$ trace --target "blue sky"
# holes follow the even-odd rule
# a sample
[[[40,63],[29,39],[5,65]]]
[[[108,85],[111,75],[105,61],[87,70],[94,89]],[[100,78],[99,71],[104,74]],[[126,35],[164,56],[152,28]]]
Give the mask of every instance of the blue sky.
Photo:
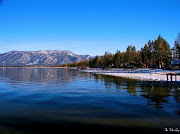
[[[75,53],[79,54],[102,55],[107,51],[114,53],[117,49],[121,51],[125,51],[128,45],[135,45],[138,51],[149,40],[155,40],[159,34],[164,38],[165,38],[172,48],[177,35],[180,31],[180,14],[179,10],[180,6],[180,0],[2,0],[0,7],[0,53],[1,53],[13,50],[25,50],[29,51],[40,50],[69,50]]]

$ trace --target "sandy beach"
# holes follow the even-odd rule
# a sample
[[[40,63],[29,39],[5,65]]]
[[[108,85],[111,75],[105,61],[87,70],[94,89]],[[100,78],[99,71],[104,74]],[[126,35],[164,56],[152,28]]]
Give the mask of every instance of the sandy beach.
[[[167,75],[165,74],[172,73],[180,73],[180,70],[170,70],[154,69],[138,69],[134,70],[128,69],[124,70],[126,69],[111,69],[107,70],[99,69],[91,69],[87,70],[79,70],[82,72],[87,72],[99,74],[104,75],[120,77],[124,78],[140,80],[153,81],[167,81]],[[177,81],[180,81],[180,76],[177,76]],[[171,81],[175,81],[175,77],[173,75],[173,80]],[[170,80],[170,75],[169,77],[169,82]]]

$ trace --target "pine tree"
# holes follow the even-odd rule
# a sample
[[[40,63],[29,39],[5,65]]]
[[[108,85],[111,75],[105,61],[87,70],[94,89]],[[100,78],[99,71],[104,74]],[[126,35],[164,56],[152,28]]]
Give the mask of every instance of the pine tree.
[[[109,52],[106,51],[104,57],[104,67],[108,67],[112,66],[113,62],[113,55]]]
[[[138,56],[135,46],[133,46],[131,52],[132,58],[132,62],[135,63],[136,63]]]
[[[179,33],[176,40],[175,39],[174,48],[174,55],[175,59],[180,59],[180,33]]]
[[[132,51],[132,46],[131,45],[127,47],[127,50],[126,50],[124,59],[125,63],[129,64],[130,63],[132,62],[132,54],[131,49]]]
[[[122,61],[122,57],[121,56],[120,51],[117,50],[117,51],[114,56],[113,59],[113,63],[116,68],[117,66],[117,68],[121,66]]]
[[[92,59],[90,57],[89,62],[89,67],[93,67]]]
[[[149,61],[152,67],[154,67],[154,60],[155,58],[154,55],[155,57],[154,52],[155,52],[154,41],[149,40],[147,44],[149,53],[148,55],[149,57]]]
[[[154,43],[155,51],[155,56],[156,64],[157,64],[160,69],[161,67],[162,69],[163,65],[168,64],[171,59],[171,52],[170,47],[166,40],[165,40],[159,35],[157,39],[156,41],[155,39],[155,45]]]
[[[102,56],[99,61],[99,65],[102,69],[103,68],[105,67],[104,62],[104,56]]]
[[[124,56],[124,62],[127,64],[132,64],[136,65],[138,63],[139,55],[138,57],[138,52],[136,50],[135,46],[130,46],[132,45],[128,46]]]
[[[93,66],[97,68],[98,66],[99,68],[99,56],[98,55],[94,57],[96,58],[93,59]]]
[[[149,50],[146,44],[145,44],[144,48],[141,48],[141,52],[142,62],[146,64],[146,68],[148,68],[149,52]]]

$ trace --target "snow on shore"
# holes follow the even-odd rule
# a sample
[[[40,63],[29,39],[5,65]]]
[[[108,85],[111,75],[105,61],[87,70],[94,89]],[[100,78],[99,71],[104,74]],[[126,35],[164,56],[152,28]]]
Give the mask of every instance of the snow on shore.
[[[170,70],[154,69],[139,69],[133,70],[129,69],[125,70],[126,69],[111,69],[107,70],[99,69],[90,69],[88,70],[81,70],[81,72],[88,72],[104,75],[120,77],[125,78],[140,80],[157,81],[167,81],[167,77],[166,74],[171,73],[180,73],[180,70],[174,70],[176,71]],[[180,81],[180,76],[177,76],[177,81]],[[175,77],[173,75],[173,81],[175,81]],[[170,81],[170,77],[169,75],[169,79]]]

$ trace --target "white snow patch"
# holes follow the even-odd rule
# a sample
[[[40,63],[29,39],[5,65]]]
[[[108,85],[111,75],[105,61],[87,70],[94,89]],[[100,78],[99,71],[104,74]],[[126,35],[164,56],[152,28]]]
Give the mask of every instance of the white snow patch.
[[[144,80],[155,81],[167,81],[167,75],[165,74],[170,73],[180,73],[180,70],[174,70],[176,71],[171,70],[153,69],[139,69],[135,70],[127,69],[128,70],[122,69],[112,69],[106,70],[91,68],[93,69],[85,70],[80,70],[83,72],[88,72],[104,75],[120,77],[132,79]],[[180,81],[180,76],[177,76],[177,81]],[[173,81],[175,81],[175,77],[173,77]],[[170,77],[169,75],[169,79],[170,81]]]

